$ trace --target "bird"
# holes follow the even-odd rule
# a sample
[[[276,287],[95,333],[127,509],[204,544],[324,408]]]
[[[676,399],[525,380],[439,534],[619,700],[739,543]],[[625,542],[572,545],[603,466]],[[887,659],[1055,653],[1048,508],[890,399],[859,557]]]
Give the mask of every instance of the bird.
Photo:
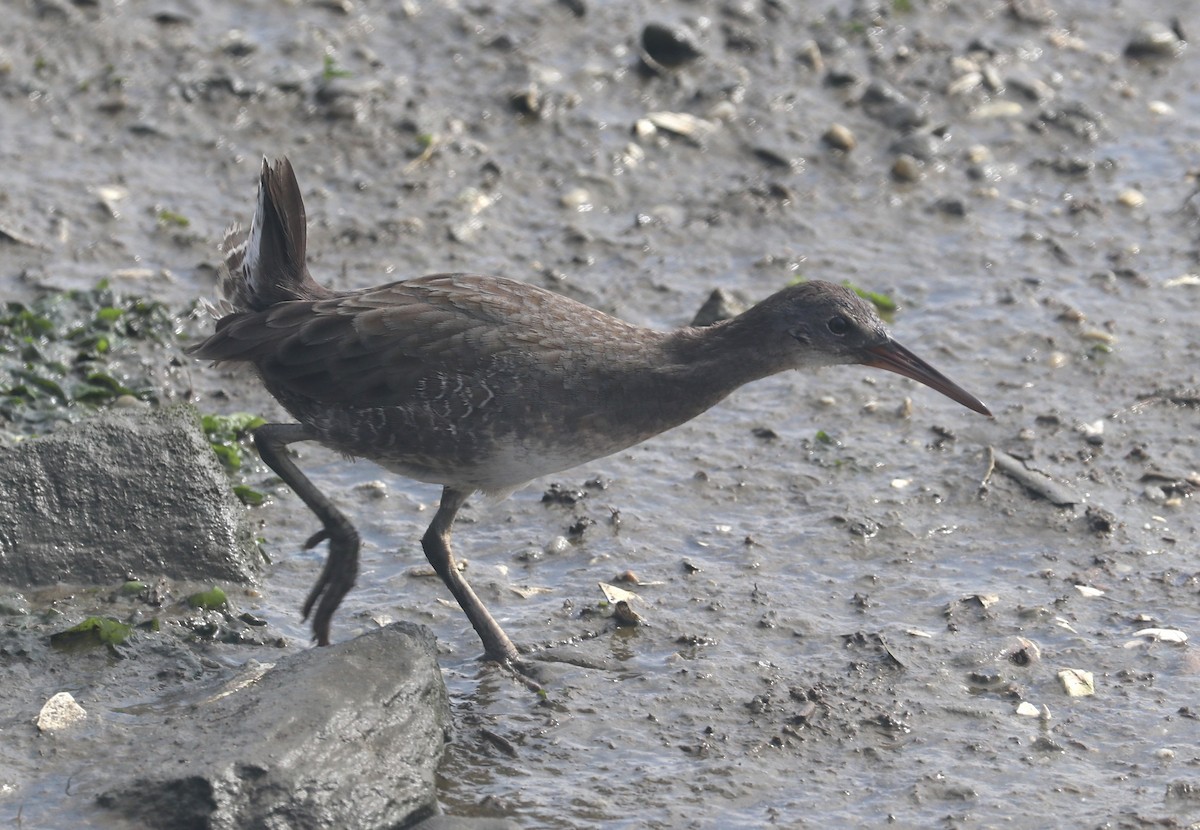
[[[330,644],[332,617],[358,577],[360,536],[349,518],[302,472],[285,448],[296,442],[315,441],[348,457],[367,459],[400,476],[442,486],[439,506],[421,541],[424,554],[477,631],[487,659],[518,666],[521,654],[466,580],[451,549],[451,533],[457,512],[476,491],[501,498],[533,480],[628,448],[701,415],[744,384],[792,369],[806,371],[841,364],[861,364],[906,376],[983,415],[992,415],[983,403],[894,340],[872,306],[847,287],[816,280],[791,284],[742,313],[710,326],[661,331],[632,324],[549,290],[506,278],[465,273],[434,274],[356,290],[334,291],[312,278],[307,266],[307,221],[301,190],[289,160],[262,161],[255,211],[248,232],[234,225],[224,237],[214,333],[187,349],[193,357],[219,363],[251,363],[265,387],[296,422],[263,424],[252,435],[259,456],[318,518],[322,526],[304,546],[330,545],[324,565],[302,608],[318,645]]]

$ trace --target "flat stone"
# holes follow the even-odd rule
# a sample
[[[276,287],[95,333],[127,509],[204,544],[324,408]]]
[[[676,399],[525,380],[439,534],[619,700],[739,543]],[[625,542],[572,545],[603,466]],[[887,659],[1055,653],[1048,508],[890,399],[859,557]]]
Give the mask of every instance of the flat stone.
[[[229,481],[201,429],[196,409],[184,405],[160,410],[112,410],[81,423],[64,427],[50,435],[0,447],[0,582],[23,587],[58,583],[99,584],[135,577],[165,576],[177,579],[250,581],[258,571],[260,558],[245,520],[246,509],[235,499]]]
[[[139,773],[123,782],[105,784],[97,802],[151,829],[270,827],[311,828],[351,827],[366,830],[402,827],[436,812],[435,773],[445,744],[450,717],[447,694],[437,662],[434,637],[422,626],[399,622],[331,647],[311,649],[282,659],[273,666],[247,669],[241,676],[198,695],[192,703],[142,715],[126,739],[130,745],[105,748],[116,757],[135,760]],[[90,790],[94,784],[83,777],[77,785]]]

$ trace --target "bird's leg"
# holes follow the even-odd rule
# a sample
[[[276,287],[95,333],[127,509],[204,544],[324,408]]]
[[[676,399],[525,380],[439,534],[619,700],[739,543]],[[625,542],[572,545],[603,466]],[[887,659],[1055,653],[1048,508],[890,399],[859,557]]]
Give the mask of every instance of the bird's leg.
[[[520,661],[517,649],[470,586],[458,568],[450,547],[451,528],[457,513],[470,494],[447,486],[443,490],[440,506],[421,543],[428,560],[458,602],[481,639],[488,657],[502,664],[518,665]]]
[[[288,444],[317,438],[308,428],[299,424],[266,424],[255,430],[254,441],[261,458],[304,502],[321,521],[324,527],[306,542],[305,549],[314,547],[324,540],[329,540],[329,552],[321,573],[303,605],[304,620],[317,605],[312,624],[314,636],[319,646],[328,645],[331,619],[342,600],[354,585],[357,573],[360,537],[348,518],[300,470],[287,454],[285,448]]]

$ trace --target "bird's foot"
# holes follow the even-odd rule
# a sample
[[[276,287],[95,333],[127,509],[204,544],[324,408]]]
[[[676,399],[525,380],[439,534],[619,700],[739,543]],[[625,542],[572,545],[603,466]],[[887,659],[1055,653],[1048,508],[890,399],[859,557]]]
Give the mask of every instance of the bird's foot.
[[[542,667],[538,664],[523,658],[515,658],[496,664],[504,671],[530,691],[541,696],[545,696],[547,692],[547,686],[552,679],[547,672],[542,671]]]
[[[360,538],[356,530],[348,523],[343,527],[326,527],[312,536],[305,545],[305,549],[311,549],[324,540],[329,540],[329,551],[320,575],[308,595],[302,608],[303,617],[306,621],[314,609],[312,628],[315,640],[319,646],[329,645],[331,620],[342,600],[353,587],[357,575]]]
[[[570,684],[570,677],[582,669],[604,672],[620,672],[628,670],[611,660],[588,654],[571,644],[564,644],[544,650],[531,652],[500,660],[491,657],[487,658],[508,675],[531,691],[545,697],[551,689],[560,688]]]

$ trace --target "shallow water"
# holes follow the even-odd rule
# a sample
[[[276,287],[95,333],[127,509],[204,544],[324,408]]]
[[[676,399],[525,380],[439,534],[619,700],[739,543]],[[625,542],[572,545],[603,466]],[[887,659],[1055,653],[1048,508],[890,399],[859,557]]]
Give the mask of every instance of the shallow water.
[[[318,7],[212,3],[166,31],[142,7],[70,13],[57,27],[25,10],[17,26],[0,123],[4,223],[43,245],[0,245],[0,287],[23,296],[36,284],[87,285],[112,273],[120,287],[182,303],[211,290],[212,249],[228,221],[248,221],[258,156],[289,153],[307,197],[314,273],[342,288],[443,269],[497,272],[553,286],[638,323],[682,325],[717,284],[760,298],[796,276],[851,281],[901,298],[895,336],[992,406],[987,421],[905,380],[858,368],[773,378],[745,388],[700,419],[633,449],[551,479],[576,488],[598,476],[610,484],[573,507],[542,505],[543,480],[495,505],[470,504],[454,534],[472,582],[515,641],[537,653],[569,651],[603,668],[554,663],[545,701],[479,660],[479,643],[444,589],[414,571],[438,492],[309,447],[301,464],[357,521],[366,543],[360,581],[334,622],[339,639],[389,617],[426,623],[438,636],[457,729],[441,773],[441,803],[450,814],[514,816],[524,827],[999,826],[1187,826],[1199,819],[1195,649],[1134,637],[1147,626],[1198,632],[1195,499],[1154,492],[1147,471],[1182,480],[1197,473],[1196,409],[1154,394],[1197,389],[1199,288],[1167,282],[1196,269],[1195,161],[1200,144],[1196,51],[1148,65],[1120,57],[1132,30],[1144,20],[1187,19],[1188,3],[1057,3],[1051,25],[1018,24],[987,3],[954,3],[863,21],[787,7],[776,22],[713,3],[592,5],[582,20],[554,3],[536,11],[426,3],[415,16],[366,5],[345,16]],[[824,60],[919,96],[950,139],[918,184],[893,183],[888,145],[897,136],[795,58],[806,39],[846,37]],[[978,119],[981,97],[948,97],[949,62],[976,40],[994,51],[1000,72],[1021,67],[1055,89],[1047,110],[1080,102],[1103,117],[1096,142],[1034,124],[1039,106],[1022,99],[1022,117]],[[309,637],[297,610],[320,565],[320,552],[298,552],[314,521],[286,494],[258,511],[273,560],[255,610],[303,647]],[[631,48],[644,21],[701,19],[709,60],[665,80],[638,77]],[[679,137],[641,142],[644,160],[623,163],[635,119],[659,108],[705,114],[725,100],[737,113],[696,147]],[[988,468],[988,445],[1019,455],[1081,493],[1080,510],[1057,509]],[[279,412],[245,376],[195,367],[201,408]],[[643,627],[619,630],[605,616],[597,583],[636,572]],[[348,118],[313,91],[324,53],[351,72]],[[541,121],[513,116],[506,94],[533,82],[555,109]],[[822,147],[819,134],[835,119],[853,128],[861,145],[843,158]],[[1067,698],[1056,675],[1064,667],[1095,672],[1095,696]],[[110,182],[126,188],[117,219],[97,206],[93,187]],[[994,159],[984,180],[968,176],[967,147],[985,145]],[[562,553],[543,552],[582,515],[596,522]],[[230,27],[243,29],[256,48],[236,59],[219,48]],[[1089,530],[1084,505],[1111,511],[1118,526],[1108,536]],[[426,131],[444,143],[428,163],[407,169]],[[112,63],[127,80],[105,94],[87,85]],[[590,190],[590,211],[564,209],[559,197],[576,186]],[[1045,164],[1077,157],[1096,165],[1092,173],[1064,175]],[[168,229],[154,218],[161,206],[187,214],[187,229]],[[1006,654],[1031,639],[1042,659],[1018,666]],[[964,200],[966,216],[947,216],[932,207],[942,196]],[[790,170],[762,164],[757,147],[797,160]],[[735,26],[757,37],[753,50],[728,45]],[[1019,701],[1048,709],[1049,720],[1014,714]],[[96,113],[107,94],[128,102],[116,115]],[[1147,196],[1140,209],[1117,202],[1127,186]],[[38,71],[25,56],[41,51],[53,65]],[[226,75],[245,85],[236,96],[220,91]],[[1101,422],[1100,444],[1076,427]],[[277,85],[296,74],[300,92]]]

